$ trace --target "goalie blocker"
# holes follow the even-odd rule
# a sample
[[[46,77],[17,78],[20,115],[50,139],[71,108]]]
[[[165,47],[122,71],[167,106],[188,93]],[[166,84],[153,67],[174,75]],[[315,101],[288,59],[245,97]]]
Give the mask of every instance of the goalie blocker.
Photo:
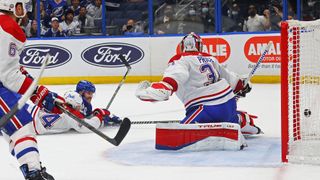
[[[217,123],[195,124],[167,124],[161,123],[156,125],[156,143],[155,148],[159,150],[189,150],[193,151],[214,150],[240,150],[247,146],[244,138],[240,130],[240,125],[233,123]]]

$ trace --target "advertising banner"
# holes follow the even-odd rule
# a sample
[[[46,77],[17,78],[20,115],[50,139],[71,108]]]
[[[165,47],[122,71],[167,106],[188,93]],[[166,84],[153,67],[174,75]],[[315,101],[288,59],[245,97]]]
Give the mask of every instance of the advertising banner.
[[[167,37],[147,37],[113,38],[81,39],[33,40],[29,40],[26,45],[25,49],[21,55],[20,63],[25,66],[30,73],[35,72],[41,65],[47,53],[50,53],[50,63],[44,74],[44,77],[62,77],[66,78],[71,77],[103,77],[122,76],[125,71],[125,67],[119,58],[120,54],[124,56],[132,67],[129,77],[160,77],[167,66],[167,63],[171,57],[180,52],[179,44],[183,36],[171,36]],[[269,41],[272,41],[272,45],[256,73],[256,76],[279,76],[281,56],[280,51],[280,35],[276,33],[274,34],[245,34],[223,35],[203,35],[203,51],[212,55],[227,68],[241,75],[246,75],[254,66]]]

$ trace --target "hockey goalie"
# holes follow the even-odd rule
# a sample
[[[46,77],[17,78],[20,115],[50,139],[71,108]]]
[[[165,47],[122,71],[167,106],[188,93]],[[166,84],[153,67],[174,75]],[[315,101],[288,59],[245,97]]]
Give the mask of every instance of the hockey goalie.
[[[243,134],[259,134],[262,130],[253,124],[253,118],[257,118],[245,112],[237,111],[236,98],[240,97],[244,97],[251,91],[251,83],[245,83],[245,79],[240,78],[240,76],[222,67],[214,57],[209,54],[202,52],[202,39],[196,33],[190,33],[184,37],[179,45],[182,53],[176,55],[171,58],[163,75],[162,81],[151,83],[147,81],[141,82],[136,91],[136,95],[140,100],[154,102],[168,100],[171,95],[175,93],[185,106],[186,112],[186,117],[180,121],[180,124],[158,124],[156,130],[156,149],[169,150],[189,149],[204,150],[208,149],[223,150],[239,150],[247,146]]]

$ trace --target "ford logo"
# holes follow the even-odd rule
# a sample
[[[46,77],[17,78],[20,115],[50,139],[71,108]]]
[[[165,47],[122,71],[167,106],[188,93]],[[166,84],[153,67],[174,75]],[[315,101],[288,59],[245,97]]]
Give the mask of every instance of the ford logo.
[[[130,65],[134,64],[142,60],[144,56],[144,53],[142,49],[136,46],[131,44],[121,43],[102,43],[104,44],[100,44],[89,47],[82,52],[81,56],[84,61],[92,65],[102,67],[121,67],[125,66],[118,56],[123,55]]]
[[[44,61],[47,54],[48,52],[50,56],[49,62],[47,66],[47,68],[52,68],[64,65],[65,64],[71,60],[72,55],[70,51],[62,47],[54,45],[44,44],[40,44],[38,45],[34,45],[26,46],[20,56],[20,64],[26,67],[35,69],[39,69]]]

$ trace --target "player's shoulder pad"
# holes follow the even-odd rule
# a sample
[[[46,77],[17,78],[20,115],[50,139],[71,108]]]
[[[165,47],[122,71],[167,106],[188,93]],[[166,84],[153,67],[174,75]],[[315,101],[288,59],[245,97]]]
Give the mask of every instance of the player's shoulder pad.
[[[19,26],[10,16],[1,14],[3,15],[0,15],[0,27],[6,32],[14,37],[14,38],[23,43],[24,42],[26,41],[26,37],[25,34]]]
[[[168,64],[172,63],[173,62],[181,59],[182,55],[183,54],[177,54],[175,55],[169,60]]]

